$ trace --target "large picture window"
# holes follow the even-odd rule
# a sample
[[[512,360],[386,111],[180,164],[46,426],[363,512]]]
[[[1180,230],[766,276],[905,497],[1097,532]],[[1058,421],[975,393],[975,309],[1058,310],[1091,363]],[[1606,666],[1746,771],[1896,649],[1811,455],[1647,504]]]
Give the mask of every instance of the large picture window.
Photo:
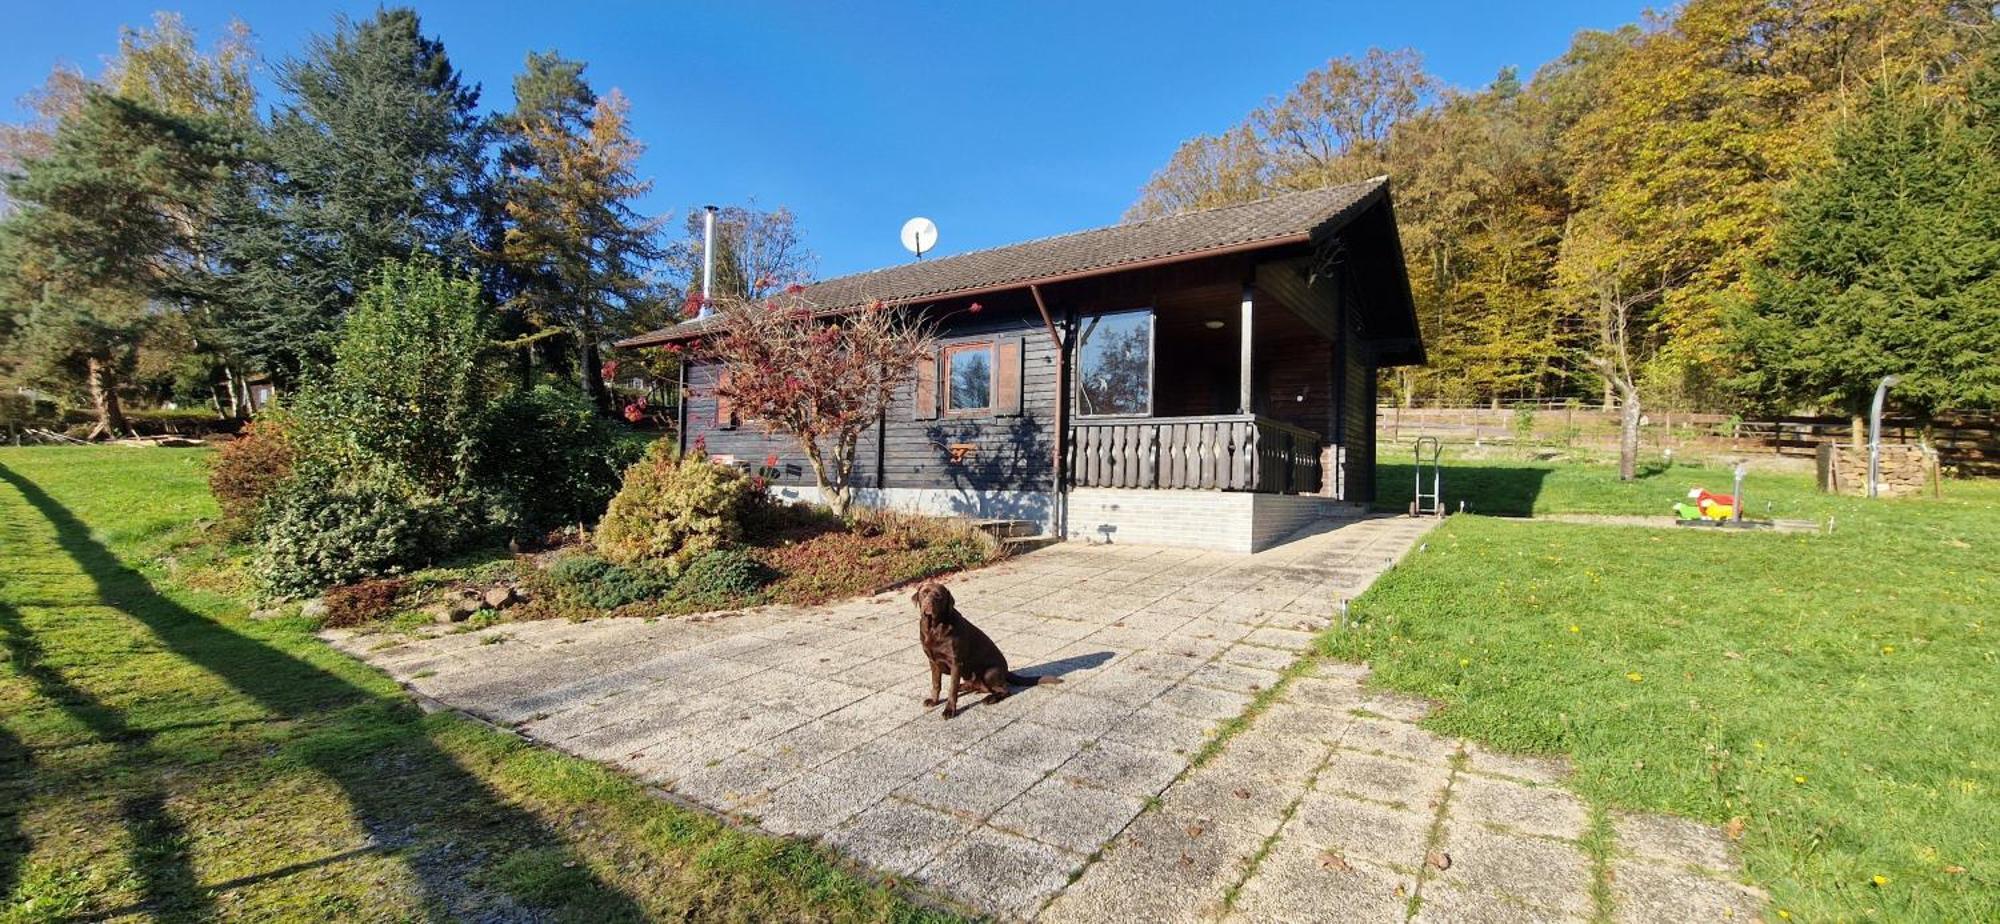
[[[947,380],[945,395],[945,413],[950,414],[984,413],[991,409],[993,394],[993,346],[990,341],[949,346],[944,353],[944,363]]]
[[[1145,416],[1151,413],[1152,393],[1153,316],[1149,309],[1088,317],[1083,320],[1079,332],[1077,359],[1077,413],[1086,416]]]

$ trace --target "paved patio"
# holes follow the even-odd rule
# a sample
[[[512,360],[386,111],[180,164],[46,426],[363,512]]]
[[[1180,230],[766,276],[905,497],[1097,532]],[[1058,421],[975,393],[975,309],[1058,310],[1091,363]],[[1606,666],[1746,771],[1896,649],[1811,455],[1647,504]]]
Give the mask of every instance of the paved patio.
[[[1277,701],[1198,769],[1189,764],[1219,728],[1275,683],[1335,611],[1417,543],[1434,520],[1358,519],[1253,556],[1148,547],[1062,544],[954,580],[960,607],[1001,645],[1018,671],[1064,678],[946,721],[918,705],[929,685],[906,592],[812,609],[764,608],[709,623],[670,619],[519,623],[407,641],[331,632],[327,637],[421,693],[570,753],[605,762],[776,834],[817,839],[868,865],[1001,918],[1054,920],[1389,920],[1447,921],[1588,918],[1594,910],[1592,862],[1579,845],[1589,814],[1559,783],[1561,767],[1481,752],[1417,728],[1426,704],[1363,689],[1363,669],[1336,665],[1288,684]],[[1608,877],[1618,920],[1754,919],[1759,899],[1733,884],[1729,846],[1710,830],[1669,819],[1619,819]]]

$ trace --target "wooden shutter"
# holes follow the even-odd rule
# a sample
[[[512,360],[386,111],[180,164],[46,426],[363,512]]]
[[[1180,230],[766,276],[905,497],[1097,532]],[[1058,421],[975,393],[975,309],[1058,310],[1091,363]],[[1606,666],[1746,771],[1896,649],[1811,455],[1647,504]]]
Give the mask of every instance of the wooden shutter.
[[[999,338],[994,345],[993,401],[993,413],[997,416],[1017,416],[1021,413],[1023,404],[1023,339],[1018,334]]]
[[[938,382],[938,357],[934,354],[916,362],[913,407],[913,419],[926,420],[937,418],[939,401]]]
[[[730,371],[725,369],[719,372],[716,387],[716,407],[715,428],[720,429],[733,429],[736,424],[732,400],[722,392],[732,384],[732,377]]]

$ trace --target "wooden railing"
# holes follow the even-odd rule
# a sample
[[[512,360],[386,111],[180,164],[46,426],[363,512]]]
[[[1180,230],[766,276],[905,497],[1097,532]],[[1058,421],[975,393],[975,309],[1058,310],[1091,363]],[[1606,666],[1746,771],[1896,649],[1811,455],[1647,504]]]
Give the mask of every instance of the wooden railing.
[[[1317,493],[1322,485],[1321,436],[1310,431],[1256,415],[1219,415],[1202,417],[1081,419],[1071,426],[1068,440],[1070,484],[1082,487],[1234,490],[1273,493]]]

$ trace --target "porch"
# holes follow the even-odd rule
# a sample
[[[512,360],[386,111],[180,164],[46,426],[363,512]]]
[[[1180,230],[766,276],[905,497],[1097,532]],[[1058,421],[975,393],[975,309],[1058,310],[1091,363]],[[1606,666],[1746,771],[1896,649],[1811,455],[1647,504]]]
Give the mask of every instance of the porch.
[[[1325,488],[1326,442],[1318,433],[1255,413],[1161,418],[1099,418],[1083,420],[1069,429],[1069,485],[1081,488],[1199,489],[1287,494],[1320,494]]]

